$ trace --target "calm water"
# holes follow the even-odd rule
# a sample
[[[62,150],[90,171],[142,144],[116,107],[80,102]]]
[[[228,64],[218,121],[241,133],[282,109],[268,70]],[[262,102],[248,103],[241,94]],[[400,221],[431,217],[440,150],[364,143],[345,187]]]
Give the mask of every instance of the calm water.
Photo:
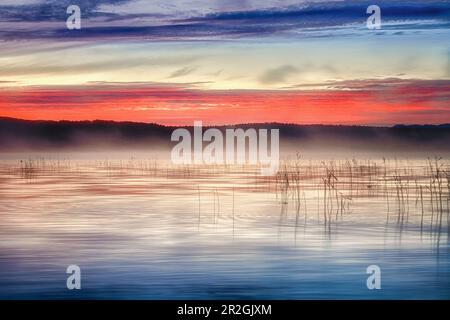
[[[363,164],[355,165],[352,177],[340,178],[337,193],[344,202],[342,207],[324,197],[321,163],[301,163],[299,190],[291,180],[287,188],[281,173],[279,179],[258,177],[251,169],[234,170],[221,168],[168,168],[156,161],[54,161],[26,163],[13,160],[2,160],[0,167],[0,298],[63,299],[251,299],[255,298],[282,299],[383,299],[450,298],[450,258],[448,228],[448,190],[443,188],[444,213],[440,218],[426,188],[428,182],[426,161],[390,163],[387,175],[379,166],[373,175],[365,175]],[[66,287],[66,267],[73,264],[80,266],[82,274],[82,289],[69,291]],[[377,264],[381,269],[381,290],[368,290],[366,286],[366,267]],[[406,178],[400,183],[408,191],[400,202],[397,197],[398,185],[393,179],[396,173]],[[324,222],[324,205],[330,210],[328,226]],[[423,184],[422,202],[418,192]],[[448,161],[441,164],[448,169]]]

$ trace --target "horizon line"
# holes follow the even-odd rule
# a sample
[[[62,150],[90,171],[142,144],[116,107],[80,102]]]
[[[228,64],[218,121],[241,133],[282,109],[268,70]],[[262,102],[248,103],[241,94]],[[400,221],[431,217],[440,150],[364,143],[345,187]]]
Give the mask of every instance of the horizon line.
[[[412,127],[431,127],[450,126],[450,123],[431,124],[423,123],[425,124],[414,123],[410,124],[400,123],[389,125],[354,124],[331,124],[309,123],[309,124],[273,122],[249,122],[247,123],[221,124],[212,124],[202,125],[202,127],[229,127],[255,125],[270,125],[293,126],[312,126],[335,127],[360,127],[383,128],[394,128],[399,126]],[[100,119],[88,120],[90,119],[82,120],[71,120],[61,119],[57,120],[45,119],[29,119],[10,117],[0,115],[0,121],[3,120],[30,122],[39,122],[62,123],[92,123],[99,122],[120,124],[123,123],[128,123],[146,125],[151,125],[170,128],[176,127],[177,128],[189,128],[194,127],[194,124],[190,125],[171,125],[152,122],[125,120],[114,120]],[[194,120],[198,122],[203,120]]]

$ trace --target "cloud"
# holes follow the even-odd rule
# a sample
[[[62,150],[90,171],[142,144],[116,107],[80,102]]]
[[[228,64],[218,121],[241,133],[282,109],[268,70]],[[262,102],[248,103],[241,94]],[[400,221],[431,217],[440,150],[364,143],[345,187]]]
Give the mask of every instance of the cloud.
[[[182,68],[175,71],[168,77],[169,79],[172,78],[176,78],[185,76],[190,74],[196,70],[196,68],[184,67],[186,68]]]
[[[132,0],[116,4],[103,4],[99,6],[96,11],[106,13],[125,14],[155,13],[180,18],[196,15],[201,16],[208,14],[222,12],[233,12],[257,10],[264,10],[274,8],[287,8],[291,6],[296,6],[313,1],[303,0],[207,0],[209,1],[201,0]],[[330,2],[330,0],[314,1],[314,2]],[[341,1],[339,0],[331,0],[331,1]]]
[[[2,0],[2,3],[1,1],[0,6],[24,6],[40,4],[44,3],[45,0]]]
[[[194,84],[130,83],[90,83],[85,85],[35,86],[13,87],[0,90],[0,116],[31,119],[68,119],[77,120],[100,119],[139,121],[146,119],[151,122],[166,123],[191,123],[198,119],[205,119],[205,123],[279,122],[300,123],[348,123],[371,124],[422,123],[442,123],[448,118],[450,94],[448,90],[450,80],[435,80],[391,78],[387,79],[359,79],[348,81],[337,81],[325,83],[321,88],[304,87],[300,90],[208,90]]]
[[[340,34],[339,26],[348,28],[347,34],[362,32],[367,17],[366,8],[371,2],[363,0],[330,1],[266,0],[261,1],[251,0],[244,1],[164,0],[145,1],[141,0],[99,0],[95,1],[81,0],[77,3],[82,9],[83,28],[74,32],[65,29],[64,21],[68,18],[65,9],[71,0],[38,2],[21,0],[17,6],[0,6],[0,20],[4,23],[13,22],[16,27],[0,28],[0,39],[65,39],[69,40],[90,39],[95,40],[107,38],[120,39],[132,39],[139,38],[163,40],[194,39],[223,39],[253,37],[262,37],[270,35],[311,36],[327,36]],[[406,33],[410,28],[429,30],[448,27],[450,16],[450,3],[436,0],[427,1],[411,0],[401,2],[381,0],[377,3],[382,9],[382,21],[387,31],[394,33],[402,30]],[[48,24],[55,21],[55,25]]]
[[[50,74],[54,75],[71,73],[71,75],[93,72],[103,72],[119,70],[128,70],[134,68],[148,68],[151,66],[169,66],[178,65],[195,61],[200,58],[192,56],[143,57],[142,55],[130,55],[125,59],[118,57],[106,57],[102,55],[91,57],[86,57],[85,61],[81,62],[69,62],[65,61],[55,62],[37,63],[34,61],[26,63],[22,62],[3,66],[1,72],[2,76],[38,75],[43,74]],[[170,78],[180,77],[188,74],[195,70],[195,68],[182,68],[174,72]],[[73,61],[83,61],[82,57]]]
[[[275,68],[267,70],[264,74],[262,74],[259,78],[260,82],[264,84],[268,84],[281,83],[286,81],[288,77],[298,72],[297,68],[291,65],[285,65]]]

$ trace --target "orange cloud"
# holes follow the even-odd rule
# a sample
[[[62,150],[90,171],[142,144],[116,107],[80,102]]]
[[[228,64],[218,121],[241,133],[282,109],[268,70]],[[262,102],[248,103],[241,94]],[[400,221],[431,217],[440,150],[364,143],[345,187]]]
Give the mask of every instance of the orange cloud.
[[[225,124],[267,122],[276,122],[306,124],[347,124],[388,125],[399,123],[437,124],[450,121],[450,111],[448,105],[450,98],[449,88],[450,80],[409,80],[387,79],[385,80],[365,80],[329,83],[323,85],[321,89],[261,90],[206,90],[187,86],[164,84],[117,84],[97,83],[86,85],[9,88],[0,90],[0,115],[25,119],[65,120],[106,120],[152,122],[170,125],[183,125],[192,124],[194,120],[201,120],[206,124]]]

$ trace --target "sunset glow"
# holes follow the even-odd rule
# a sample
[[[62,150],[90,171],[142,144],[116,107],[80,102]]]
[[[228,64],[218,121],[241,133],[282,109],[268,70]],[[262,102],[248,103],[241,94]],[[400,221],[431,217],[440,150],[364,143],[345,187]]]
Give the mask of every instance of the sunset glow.
[[[408,124],[435,124],[450,122],[448,105],[450,88],[449,39],[448,19],[450,7],[447,2],[430,2],[427,8],[417,7],[417,1],[403,2],[401,11],[393,1],[380,1],[383,8],[383,29],[367,30],[366,25],[365,3],[350,1],[313,2],[288,1],[276,9],[271,2],[231,2],[213,1],[208,7],[192,4],[187,12],[188,4],[182,1],[170,1],[171,10],[159,2],[127,1],[101,1],[83,9],[83,27],[79,30],[67,30],[64,23],[67,16],[61,4],[61,13],[53,7],[48,16],[34,16],[32,11],[46,8],[47,2],[37,1],[6,5],[9,15],[1,12],[0,33],[0,116],[28,119],[71,120],[108,120],[150,122],[174,125],[192,124],[195,119],[211,124],[270,122],[379,125]]]

